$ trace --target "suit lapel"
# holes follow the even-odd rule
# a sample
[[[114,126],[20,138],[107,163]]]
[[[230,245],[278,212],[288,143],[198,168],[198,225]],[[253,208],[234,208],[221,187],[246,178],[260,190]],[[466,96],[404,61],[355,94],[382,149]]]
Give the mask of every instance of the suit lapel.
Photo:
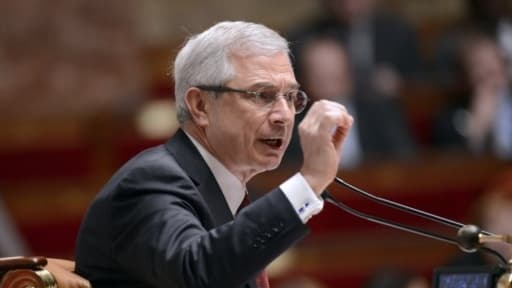
[[[213,217],[215,226],[218,226],[233,220],[233,216],[230,211],[228,204],[218,184],[206,163],[203,159],[198,151],[185,133],[180,128],[173,137],[165,144],[166,148],[174,157],[178,163],[195,183],[198,190],[208,206]]]
[[[194,145],[183,131],[180,128],[176,133],[165,145],[166,149],[171,153],[179,164],[196,185],[197,188],[210,210],[214,224],[216,227],[226,223],[234,219],[226,200],[219,186],[209,168]],[[243,285],[244,288],[257,288],[255,279],[251,279],[249,282]]]

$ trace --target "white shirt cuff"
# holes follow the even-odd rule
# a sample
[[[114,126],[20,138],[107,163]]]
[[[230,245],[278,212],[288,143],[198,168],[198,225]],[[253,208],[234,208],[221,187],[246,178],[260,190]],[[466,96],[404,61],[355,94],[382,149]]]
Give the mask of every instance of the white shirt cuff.
[[[323,199],[317,196],[304,178],[300,173],[296,173],[296,174],[279,186],[281,190],[282,190],[303,223],[305,223],[314,215],[319,213],[323,209],[324,203]]]

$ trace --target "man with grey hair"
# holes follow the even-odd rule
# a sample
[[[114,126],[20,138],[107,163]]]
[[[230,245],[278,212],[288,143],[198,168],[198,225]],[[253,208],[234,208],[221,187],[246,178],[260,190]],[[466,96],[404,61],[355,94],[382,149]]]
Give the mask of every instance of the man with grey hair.
[[[307,233],[307,220],[322,210],[323,202],[319,196],[336,175],[341,145],[352,123],[352,118],[341,104],[324,100],[314,103],[299,128],[305,161],[300,171],[282,184],[239,211],[246,193],[245,184],[257,174],[277,167],[290,140],[295,115],[303,110],[307,102],[307,95],[300,90],[291,67],[287,41],[264,25],[242,22],[222,22],[189,39],[176,57],[174,65],[175,92],[180,128],[168,142],[140,153],[121,168],[97,196],[86,214],[78,236],[76,260],[78,273],[90,280],[94,288],[110,287],[269,287],[264,269],[273,260]]]

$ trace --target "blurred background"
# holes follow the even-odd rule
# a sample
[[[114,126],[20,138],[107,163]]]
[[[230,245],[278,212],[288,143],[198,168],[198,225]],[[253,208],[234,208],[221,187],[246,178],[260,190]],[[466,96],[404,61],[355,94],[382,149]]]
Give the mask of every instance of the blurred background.
[[[512,48],[512,1],[504,0],[237,0],[200,1],[136,0],[0,0],[0,256],[40,255],[73,259],[75,239],[82,216],[91,200],[118,167],[142,149],[161,143],[178,129],[173,104],[173,83],[168,69],[185,38],[223,20],[242,20],[260,22],[278,31],[290,40],[297,77],[312,100],[329,99],[343,103],[355,117],[356,123],[347,142],[339,174],[346,180],[375,194],[462,222],[474,222],[500,233],[512,233],[507,211],[512,211],[512,98],[510,91]],[[429,287],[433,268],[460,262],[458,249],[450,245],[369,223],[327,206],[322,214],[312,219],[310,236],[273,263],[269,272],[275,287]],[[363,211],[451,235],[455,233],[421,219],[385,209],[333,185],[330,190],[340,200]],[[251,192],[261,194],[292,174],[301,164],[300,144],[294,139],[280,168],[252,180],[250,187]],[[484,198],[498,193],[500,206],[482,206],[493,201]]]

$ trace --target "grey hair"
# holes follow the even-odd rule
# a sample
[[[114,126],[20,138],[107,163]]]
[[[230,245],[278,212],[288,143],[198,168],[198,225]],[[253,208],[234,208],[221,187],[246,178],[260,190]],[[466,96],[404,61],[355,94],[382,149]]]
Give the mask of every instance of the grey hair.
[[[183,123],[190,118],[190,114],[185,104],[184,99],[187,89],[197,85],[223,85],[234,78],[236,73],[230,59],[234,54],[244,57],[256,55],[271,56],[282,52],[289,53],[288,42],[276,32],[263,25],[239,21],[235,22],[219,22],[205,31],[189,38],[177,55],[174,64],[175,98],[179,123]]]

